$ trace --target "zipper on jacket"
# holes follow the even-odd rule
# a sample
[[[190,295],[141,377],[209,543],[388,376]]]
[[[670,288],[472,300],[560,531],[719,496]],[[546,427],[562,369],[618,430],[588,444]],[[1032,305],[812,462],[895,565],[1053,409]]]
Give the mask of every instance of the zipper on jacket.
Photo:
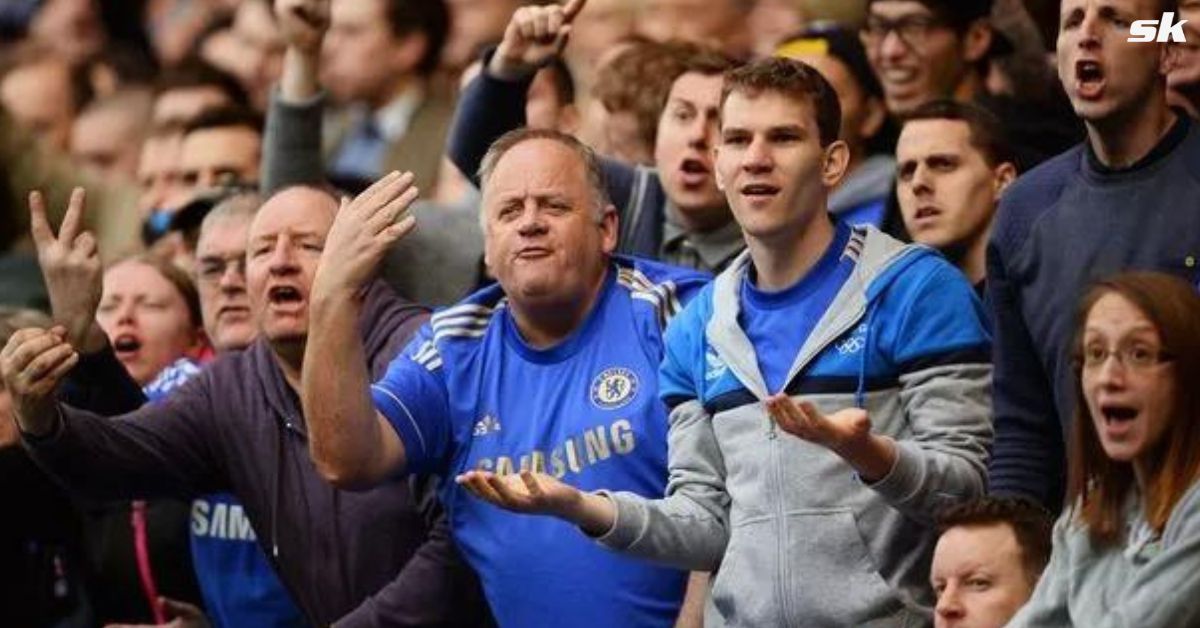
[[[771,420],[771,434],[768,438],[770,442],[772,467],[777,496],[775,500],[777,521],[777,559],[778,563],[777,594],[779,596],[780,626],[790,626],[791,612],[788,600],[788,557],[786,553],[786,547],[787,527],[785,517],[782,474],[779,462],[779,443],[776,437],[775,422]]]

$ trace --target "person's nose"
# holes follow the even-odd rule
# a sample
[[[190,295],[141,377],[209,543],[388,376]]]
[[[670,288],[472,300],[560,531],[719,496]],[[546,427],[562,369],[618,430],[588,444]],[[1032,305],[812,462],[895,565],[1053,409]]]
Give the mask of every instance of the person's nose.
[[[237,293],[244,292],[245,290],[244,257],[240,257],[226,260],[226,265],[219,279],[219,286],[223,293]]]
[[[276,241],[270,257],[269,266],[269,272],[274,275],[286,275],[291,274],[297,271],[297,266],[290,239],[287,235],[281,235]]]
[[[935,611],[938,616],[943,619],[949,620],[962,618],[965,614],[965,608],[962,603],[957,586],[952,583],[948,583],[945,588],[938,596]]]
[[[529,199],[525,204],[521,214],[517,228],[519,234],[524,237],[534,237],[546,233],[548,229],[545,218],[539,208],[535,199]]]
[[[759,174],[770,172],[774,166],[773,159],[766,141],[761,138],[755,138],[750,143],[745,153],[743,163],[743,168],[750,173]]]

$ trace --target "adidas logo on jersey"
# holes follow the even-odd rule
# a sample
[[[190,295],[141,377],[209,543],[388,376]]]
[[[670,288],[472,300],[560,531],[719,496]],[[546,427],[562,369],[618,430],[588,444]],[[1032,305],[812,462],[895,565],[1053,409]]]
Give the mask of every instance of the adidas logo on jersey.
[[[713,381],[718,379],[724,375],[729,368],[710,346],[706,351],[705,356],[705,374],[704,376],[706,381]]]
[[[501,429],[501,424],[499,420],[492,415],[488,414],[476,422],[473,431],[473,436],[476,437],[486,436],[490,433],[499,432]]]

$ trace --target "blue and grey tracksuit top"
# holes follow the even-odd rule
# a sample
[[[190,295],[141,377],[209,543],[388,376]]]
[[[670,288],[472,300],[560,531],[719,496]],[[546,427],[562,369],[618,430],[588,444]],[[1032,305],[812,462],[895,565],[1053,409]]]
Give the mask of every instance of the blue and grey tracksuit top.
[[[690,569],[716,572],[706,615],[706,626],[924,626],[932,616],[927,567],[937,535],[930,522],[937,509],[983,493],[987,450],[991,442],[989,334],[982,306],[961,274],[927,247],[902,244],[871,227],[855,227],[845,250],[856,266],[791,363],[786,391],[816,404],[825,414],[856,405],[868,410],[874,433],[895,439],[898,458],[890,473],[874,484],[865,484],[835,453],[776,429],[761,401],[771,395],[759,370],[755,348],[739,324],[739,288],[751,262],[745,253],[701,292],[668,328],[659,392],[669,407],[669,481],[666,499],[650,500],[628,493],[607,493],[618,509],[614,528],[598,540],[611,548]]]

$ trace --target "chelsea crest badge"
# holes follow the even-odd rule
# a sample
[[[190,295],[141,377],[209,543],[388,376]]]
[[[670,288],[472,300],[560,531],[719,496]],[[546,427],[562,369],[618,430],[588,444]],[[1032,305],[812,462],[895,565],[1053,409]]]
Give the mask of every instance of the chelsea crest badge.
[[[625,406],[635,397],[639,386],[638,376],[630,369],[618,367],[603,370],[593,381],[590,388],[590,397],[593,404],[600,409],[611,410]]]

